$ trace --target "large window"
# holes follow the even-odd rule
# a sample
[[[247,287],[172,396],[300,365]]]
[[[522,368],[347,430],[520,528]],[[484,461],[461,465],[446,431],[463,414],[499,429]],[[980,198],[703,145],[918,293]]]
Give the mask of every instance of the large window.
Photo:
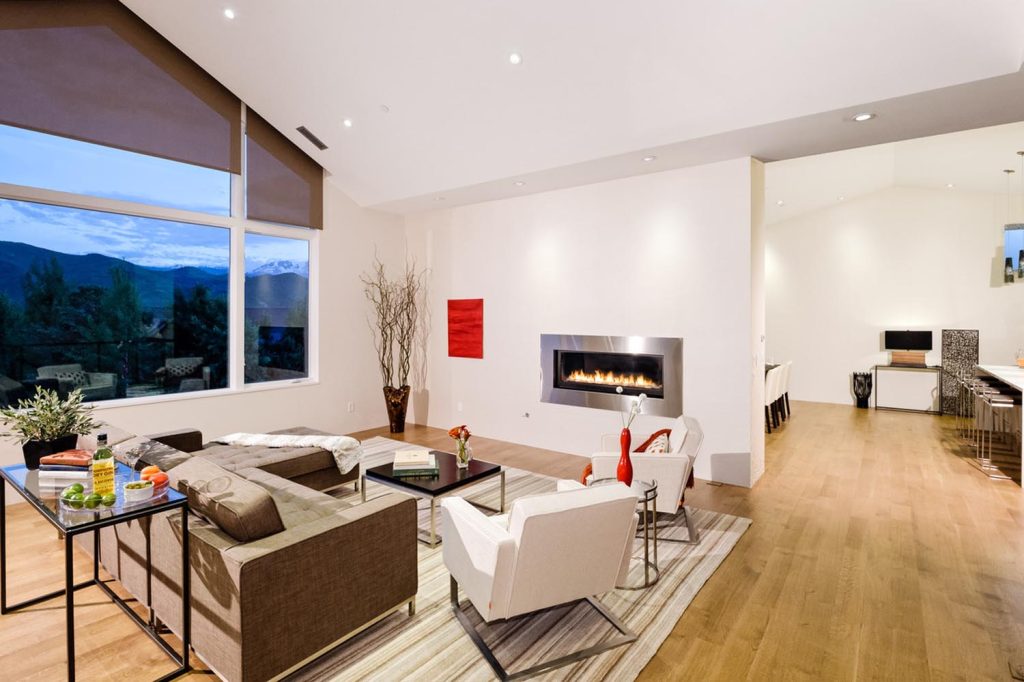
[[[247,234],[245,244],[245,368],[244,377],[246,383],[300,379],[308,376],[309,243],[305,241],[257,234]]]
[[[58,389],[63,394],[79,387],[90,401],[227,387],[228,375],[228,309],[230,232],[226,229],[11,200],[0,199],[0,262],[0,374],[28,389],[37,384]]]
[[[50,0],[44,3],[17,2],[0,15],[0,404],[11,404],[43,385],[66,394],[80,388],[88,401],[157,400],[212,391],[255,390],[316,379],[315,271],[319,230],[323,228],[323,169],[314,160],[116,0]]]

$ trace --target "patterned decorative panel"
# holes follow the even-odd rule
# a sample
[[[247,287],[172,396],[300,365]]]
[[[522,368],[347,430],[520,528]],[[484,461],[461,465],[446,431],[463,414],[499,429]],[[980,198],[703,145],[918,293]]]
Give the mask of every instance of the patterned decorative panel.
[[[946,414],[953,414],[956,409],[956,396],[957,392],[956,375],[966,370],[970,370],[979,363],[979,330],[942,330],[941,352],[943,373],[942,380],[942,411]]]

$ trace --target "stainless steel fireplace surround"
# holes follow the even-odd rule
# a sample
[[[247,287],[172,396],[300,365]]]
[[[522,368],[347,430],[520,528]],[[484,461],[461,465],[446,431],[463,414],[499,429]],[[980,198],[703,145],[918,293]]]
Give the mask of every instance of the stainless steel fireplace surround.
[[[642,413],[675,418],[682,414],[683,342],[682,338],[597,336],[541,334],[541,402],[611,410],[628,410],[630,399],[641,392],[647,394]],[[622,386],[623,393],[616,393],[616,386]]]

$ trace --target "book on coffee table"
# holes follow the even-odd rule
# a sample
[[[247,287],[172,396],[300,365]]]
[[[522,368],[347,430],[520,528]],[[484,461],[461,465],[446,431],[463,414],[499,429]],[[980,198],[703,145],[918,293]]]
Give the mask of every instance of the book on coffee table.
[[[404,449],[396,451],[394,457],[394,465],[397,467],[417,467],[421,468],[430,466],[431,457],[429,450],[420,448],[414,449]]]
[[[397,477],[428,476],[438,475],[439,469],[435,455],[427,453],[428,457],[425,463],[400,464],[397,460],[392,467],[393,475]]]

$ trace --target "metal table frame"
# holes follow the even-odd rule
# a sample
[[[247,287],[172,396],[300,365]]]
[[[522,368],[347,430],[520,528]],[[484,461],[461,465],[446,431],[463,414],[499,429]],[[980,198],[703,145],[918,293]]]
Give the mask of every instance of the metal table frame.
[[[660,578],[660,570],[658,566],[658,547],[657,520],[654,503],[658,494],[656,481],[642,481],[634,478],[633,484],[639,483],[644,486],[637,498],[643,509],[641,520],[640,536],[643,540],[644,556],[643,560],[644,568],[644,584],[633,586],[618,586],[618,589],[631,590],[645,589],[657,583]],[[607,484],[619,482],[616,478],[602,478],[591,481],[590,485]],[[653,548],[653,563],[651,559],[650,549]],[[654,575],[651,580],[651,571]]]
[[[75,674],[74,592],[94,585],[98,587],[152,639],[179,667],[158,679],[157,682],[173,679],[191,670],[189,659],[190,637],[190,579],[188,513],[187,497],[119,514],[66,528],[51,517],[48,507],[0,468],[0,614],[5,614],[66,595],[66,623],[67,679],[73,682]],[[160,635],[160,631],[151,612],[149,620],[145,620],[129,607],[125,600],[112,591],[99,575],[100,538],[99,533],[102,528],[168,511],[180,508],[182,528],[182,651],[179,655]],[[9,605],[7,600],[6,531],[6,482],[10,484],[40,515],[64,535],[64,552],[65,588]],[[73,545],[75,536],[93,532],[93,576],[88,580],[75,584],[73,572]],[[150,556],[146,557],[147,575],[151,575]]]
[[[430,506],[430,532],[425,532],[417,527],[418,540],[426,544],[431,548],[435,548],[438,544],[436,520],[436,507],[438,499],[457,493],[461,494],[464,489],[489,480],[495,476],[500,476],[500,500],[499,509],[468,500],[469,503],[483,510],[499,514],[504,513],[506,493],[506,470],[502,468],[477,478],[446,492],[435,494],[402,485],[389,478],[368,477],[365,472],[361,476],[361,492],[362,502],[366,501],[367,480],[412,495],[429,500]]]

